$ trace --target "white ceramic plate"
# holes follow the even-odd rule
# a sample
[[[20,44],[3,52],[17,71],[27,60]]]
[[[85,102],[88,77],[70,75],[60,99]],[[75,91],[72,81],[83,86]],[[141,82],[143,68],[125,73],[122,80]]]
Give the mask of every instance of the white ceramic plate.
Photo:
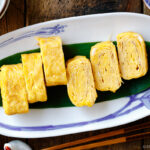
[[[97,103],[93,107],[89,108],[85,107],[80,108],[74,107],[54,108],[44,109],[30,109],[30,112],[27,114],[8,116],[4,114],[4,110],[0,107],[0,134],[9,136],[26,138],[47,137],[63,135],[81,132],[86,131],[90,131],[98,129],[102,129],[116,126],[128,123],[137,120],[146,116],[150,115],[149,105],[149,101],[150,91],[148,90],[140,94],[105,102]],[[150,17],[145,15],[138,14],[132,13],[110,13],[108,14],[104,14],[92,15],[76,17],[69,18],[46,22],[26,27],[4,35],[0,37],[0,59],[4,58],[15,53],[36,48],[38,47],[37,42],[34,37],[37,36],[53,36],[57,34],[62,37],[64,44],[79,43],[86,42],[99,41],[103,41],[108,40],[111,35],[111,40],[116,40],[116,35],[121,32],[128,31],[133,31],[142,34],[146,41],[150,41]]]

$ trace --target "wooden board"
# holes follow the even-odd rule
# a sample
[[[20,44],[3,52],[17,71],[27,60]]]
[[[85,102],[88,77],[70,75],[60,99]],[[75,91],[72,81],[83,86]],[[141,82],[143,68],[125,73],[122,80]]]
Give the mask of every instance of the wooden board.
[[[6,13],[0,21],[0,35],[4,34],[11,31],[15,30],[19,28],[24,27],[25,22],[24,17],[25,13],[24,15],[24,0],[11,0],[10,3],[10,4]]]
[[[141,0],[121,0],[123,1],[117,0],[46,0],[48,1],[42,0],[27,0],[27,25],[50,20],[55,19],[63,18],[67,17],[84,15],[88,14],[92,14],[110,12],[118,12],[122,11],[134,12],[138,12],[138,13],[142,12],[141,3],[142,3]],[[135,4],[136,2],[136,6]]]

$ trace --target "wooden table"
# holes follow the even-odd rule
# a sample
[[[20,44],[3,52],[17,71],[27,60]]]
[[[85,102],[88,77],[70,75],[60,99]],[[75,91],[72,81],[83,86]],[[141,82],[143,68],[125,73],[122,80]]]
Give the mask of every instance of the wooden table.
[[[4,34],[11,31],[22,27],[40,22],[67,17],[83,15],[90,14],[102,13],[111,12],[134,12],[141,13],[150,14],[150,11],[146,8],[141,0],[11,0],[8,10],[5,15],[0,21],[0,35]],[[114,128],[89,132],[82,133],[64,136],[50,138],[36,139],[21,139],[30,145],[33,149],[38,150],[47,147],[71,141],[78,139],[87,137],[108,131],[118,128],[130,126],[132,124],[137,124],[141,122],[145,122],[150,119],[150,116],[143,119],[130,124]],[[133,150],[143,150],[145,145],[145,148],[148,144],[150,150],[150,139],[143,140],[122,144],[118,144],[101,148],[96,148],[96,150]],[[0,149],[3,149],[3,144],[12,140],[17,139],[3,136],[0,136]]]

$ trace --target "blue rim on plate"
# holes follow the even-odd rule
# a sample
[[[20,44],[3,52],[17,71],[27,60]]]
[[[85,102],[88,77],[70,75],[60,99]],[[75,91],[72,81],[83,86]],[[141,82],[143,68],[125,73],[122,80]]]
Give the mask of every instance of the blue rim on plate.
[[[146,6],[150,9],[150,0],[143,0]]]

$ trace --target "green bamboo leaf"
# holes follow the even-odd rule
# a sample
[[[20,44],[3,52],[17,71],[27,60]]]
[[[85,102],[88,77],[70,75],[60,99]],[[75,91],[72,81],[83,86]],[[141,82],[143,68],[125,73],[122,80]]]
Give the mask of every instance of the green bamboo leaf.
[[[148,73],[143,77],[137,79],[129,80],[130,81],[123,80],[124,83],[123,83],[121,87],[116,93],[108,92],[102,92],[98,91],[98,97],[96,101],[96,103],[115,99],[128,96],[139,93],[149,88],[150,86],[150,70],[148,70]],[[39,102],[38,103],[30,104],[30,108],[45,108],[62,107],[73,106],[69,99],[66,86],[55,86],[53,87],[47,87],[48,101],[43,103]],[[80,43],[78,44],[64,45],[63,48],[66,62],[69,58],[71,58],[78,55],[82,55],[87,57],[88,59],[89,57],[91,46],[95,45],[98,42],[94,42],[90,43]],[[40,52],[40,49],[36,49],[34,50],[26,51],[24,52],[15,54],[1,60],[0,61],[0,67],[5,64],[13,64],[20,63],[21,61],[21,54],[25,53],[29,53]],[[150,65],[150,42],[146,42],[146,45],[148,57],[148,62]],[[0,97],[0,106],[2,105],[1,98],[1,94]],[[116,45],[116,42],[113,43]]]

